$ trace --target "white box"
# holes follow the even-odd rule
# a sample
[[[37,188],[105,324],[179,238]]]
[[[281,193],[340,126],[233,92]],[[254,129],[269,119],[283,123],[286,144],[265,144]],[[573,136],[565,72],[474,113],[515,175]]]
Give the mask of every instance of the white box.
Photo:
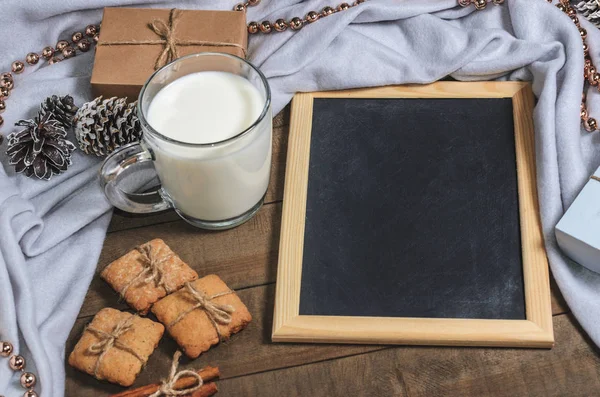
[[[555,233],[558,244],[565,254],[575,261],[593,271],[600,273],[600,168],[598,168],[592,177],[586,184],[573,203],[556,226]]]

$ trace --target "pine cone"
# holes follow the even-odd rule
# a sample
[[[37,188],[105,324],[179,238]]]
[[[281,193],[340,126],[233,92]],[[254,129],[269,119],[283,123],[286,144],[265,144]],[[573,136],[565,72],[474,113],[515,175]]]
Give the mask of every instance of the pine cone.
[[[15,124],[26,128],[22,131],[13,133],[8,136],[8,146],[6,154],[9,158],[9,164],[14,165],[16,173],[23,173],[28,177],[35,176],[40,179],[49,180],[53,175],[63,173],[71,164],[71,154],[75,149],[75,145],[66,139],[67,132],[58,120],[54,119],[52,113],[45,113],[41,110],[37,117],[31,120],[21,120]]]
[[[79,108],[75,105],[72,97],[68,95],[60,97],[53,95],[40,104],[43,113],[52,113],[55,119],[61,123],[66,129],[71,128],[73,124],[73,118]]]
[[[98,156],[104,156],[109,154],[119,147],[140,140],[142,136],[142,132],[139,120],[137,116],[137,101],[127,105],[126,98],[117,98],[103,99],[99,97],[94,100],[83,105],[78,111],[74,118],[76,138],[82,151],[88,154],[94,154]]]

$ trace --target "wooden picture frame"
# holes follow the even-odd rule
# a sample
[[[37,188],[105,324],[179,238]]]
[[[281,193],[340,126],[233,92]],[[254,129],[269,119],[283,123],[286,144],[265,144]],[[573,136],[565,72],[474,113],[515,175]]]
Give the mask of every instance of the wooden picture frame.
[[[297,342],[440,345],[493,346],[549,348],[554,344],[548,266],[540,220],[537,194],[533,119],[534,97],[529,83],[519,82],[439,82],[429,85],[410,85],[328,92],[299,93],[293,98],[286,173],[272,340],[276,342]],[[313,98],[512,98],[513,106],[521,234],[526,320],[428,318],[321,316],[299,315],[306,206],[308,182],[313,102]]]

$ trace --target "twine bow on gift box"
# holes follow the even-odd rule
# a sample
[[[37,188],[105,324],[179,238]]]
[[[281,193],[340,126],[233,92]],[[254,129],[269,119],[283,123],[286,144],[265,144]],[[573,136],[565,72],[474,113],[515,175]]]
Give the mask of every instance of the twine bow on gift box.
[[[94,355],[99,355],[98,359],[94,367],[94,377],[99,378],[98,373],[102,360],[108,351],[113,347],[129,353],[136,357],[144,366],[145,360],[134,350],[118,340],[121,336],[131,329],[133,320],[139,316],[135,315],[132,315],[117,324],[110,333],[104,331],[93,327],[87,326],[86,331],[90,332],[100,339],[99,341],[89,346],[87,352]]]
[[[179,58],[179,54],[178,47],[183,46],[227,47],[235,47],[241,49],[245,58],[247,54],[244,47],[238,44],[234,43],[214,41],[194,40],[179,40],[176,36],[176,27],[182,15],[182,11],[174,8],[170,10],[168,23],[161,19],[155,19],[147,26],[160,38],[155,40],[147,40],[101,41],[96,45],[101,46],[132,45],[164,45],[163,50],[155,62],[154,69],[156,70]]]
[[[222,341],[222,336],[218,324],[227,325],[231,323],[232,319],[231,315],[235,312],[235,308],[230,305],[221,304],[213,302],[213,299],[234,293],[230,290],[224,292],[209,296],[195,289],[189,281],[184,285],[187,291],[196,303],[190,308],[179,314],[177,318],[167,325],[168,329],[183,319],[188,314],[197,309],[201,309],[204,311],[214,327],[217,333],[219,340]]]

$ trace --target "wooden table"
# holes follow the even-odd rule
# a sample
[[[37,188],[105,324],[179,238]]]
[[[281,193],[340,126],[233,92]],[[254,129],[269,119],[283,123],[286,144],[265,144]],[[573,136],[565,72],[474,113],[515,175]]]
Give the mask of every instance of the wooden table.
[[[265,205],[253,219],[241,227],[226,232],[204,232],[189,226],[172,212],[143,217],[127,217],[116,213],[113,217],[98,265],[98,271],[136,245],[160,237],[201,275],[216,273],[230,286],[236,290],[255,318],[248,328],[225,343],[212,349],[193,362],[183,359],[181,367],[198,368],[209,364],[221,368],[222,378],[218,383],[220,396],[446,396],[600,396],[600,357],[596,348],[578,326],[554,285],[552,306],[556,344],[552,350],[485,348],[405,347],[342,345],[292,344],[272,344],[270,338],[272,323],[289,115],[288,108],[274,119],[273,160],[271,182]],[[123,309],[127,308],[112,289],[95,276],[66,346],[67,356],[72,350],[84,327],[100,309],[107,306]],[[124,390],[117,386],[100,382],[67,366],[66,395],[70,397],[103,396]],[[167,375],[176,345],[170,337],[165,336],[135,384],[142,385],[158,381]]]

